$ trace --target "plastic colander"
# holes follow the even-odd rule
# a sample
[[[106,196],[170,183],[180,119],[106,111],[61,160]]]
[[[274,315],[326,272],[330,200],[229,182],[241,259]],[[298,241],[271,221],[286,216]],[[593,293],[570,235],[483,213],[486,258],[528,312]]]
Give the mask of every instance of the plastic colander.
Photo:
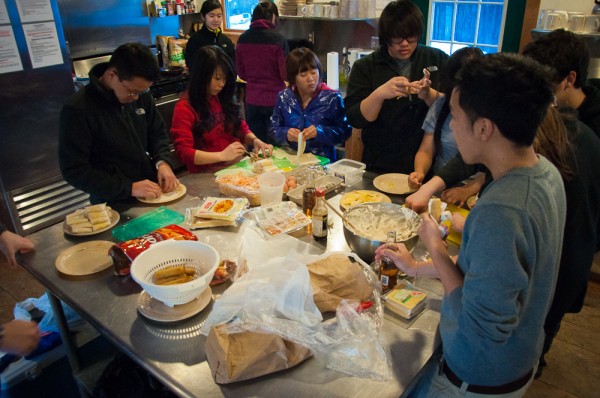
[[[151,247],[136,257],[132,263],[130,271],[133,279],[142,286],[146,293],[170,307],[190,302],[197,298],[209,285],[220,261],[220,257],[217,251],[210,245],[196,241],[172,240],[154,243]],[[156,271],[175,266],[182,266],[195,268],[197,277],[191,281],[172,285],[157,285],[153,283],[153,276]]]

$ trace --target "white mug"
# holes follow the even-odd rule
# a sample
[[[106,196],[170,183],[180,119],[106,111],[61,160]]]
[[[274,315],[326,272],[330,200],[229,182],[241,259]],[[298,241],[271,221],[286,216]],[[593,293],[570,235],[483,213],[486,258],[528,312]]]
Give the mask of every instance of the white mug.
[[[314,4],[314,17],[323,17],[324,15],[324,5],[322,4]]]
[[[582,32],[585,33],[598,33],[600,29],[600,15],[599,15],[593,14],[595,15],[586,15],[585,18],[584,26]]]
[[[298,4],[297,7],[297,16],[306,16],[307,14],[307,5],[305,4]]]
[[[539,13],[538,22],[536,27],[538,28],[536,29],[544,29],[545,17],[545,15],[555,11],[552,9],[541,9]]]
[[[331,16],[331,5],[325,4],[327,5],[323,5],[323,17],[328,18],[332,17]]]
[[[329,18],[338,18],[338,13],[339,9],[337,4],[333,4],[335,5],[331,5],[330,12]]]
[[[574,33],[582,33],[585,25],[585,16],[583,15],[572,15],[569,19],[566,29],[566,30],[570,31]]]
[[[566,16],[561,13],[553,12],[554,13],[549,13],[544,16],[544,20],[543,29],[546,30],[554,30],[566,27],[567,21]]]

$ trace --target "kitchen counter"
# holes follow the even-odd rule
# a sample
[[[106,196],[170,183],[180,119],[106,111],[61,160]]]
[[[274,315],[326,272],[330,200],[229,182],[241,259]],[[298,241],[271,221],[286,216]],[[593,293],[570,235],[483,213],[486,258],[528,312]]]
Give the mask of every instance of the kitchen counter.
[[[340,397],[357,396],[398,397],[408,390],[437,346],[436,331],[439,320],[439,296],[433,295],[430,306],[407,330],[386,318],[382,331],[386,347],[390,350],[393,380],[385,383],[351,376],[327,369],[321,360],[312,358],[294,368],[252,380],[225,385],[217,385],[213,381],[204,350],[205,337],[198,332],[211,309],[211,305],[190,319],[174,324],[152,322],[139,315],[136,308],[142,288],[129,277],[116,277],[109,270],[91,277],[75,279],[60,275],[53,264],[59,253],[75,244],[93,240],[115,241],[110,231],[88,237],[75,237],[64,234],[61,223],[35,233],[30,236],[36,247],[34,252],[24,255],[22,259],[23,267],[44,285],[52,296],[66,303],[85,319],[116,348],[133,359],[178,395],[183,397],[272,396]],[[180,181],[187,186],[187,196],[167,205],[171,209],[184,213],[186,208],[197,206],[201,197],[219,194],[212,174],[197,174],[183,176]],[[313,242],[312,237],[306,234],[294,234],[300,239],[313,245],[316,251],[350,251],[343,237],[341,220],[330,211],[334,224],[326,243]],[[146,213],[156,207],[137,203],[132,205],[114,206],[121,216],[120,224]],[[364,180],[345,190],[373,189],[372,182],[374,175],[365,172]],[[339,206],[339,192],[327,196],[332,205]],[[222,229],[201,230],[203,234],[238,230],[231,227]],[[213,287],[213,296],[219,295],[229,284]],[[424,255],[424,247],[418,244],[414,256]],[[72,351],[76,372],[78,367],[77,359],[85,360]],[[390,195],[395,203],[402,203],[402,197]],[[428,286],[435,286],[435,282],[429,279]]]

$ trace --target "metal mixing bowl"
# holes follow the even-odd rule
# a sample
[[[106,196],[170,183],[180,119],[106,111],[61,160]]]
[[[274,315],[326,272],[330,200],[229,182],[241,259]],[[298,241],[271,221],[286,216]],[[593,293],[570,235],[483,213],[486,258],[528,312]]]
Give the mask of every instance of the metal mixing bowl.
[[[372,217],[369,217],[367,222],[378,223],[381,219],[392,218],[398,218],[403,226],[401,230],[410,233],[408,238],[402,240],[397,238],[397,243],[404,243],[410,252],[417,243],[419,239],[417,231],[421,223],[421,219],[419,215],[413,211],[400,205],[392,203],[366,203],[354,206],[348,209],[344,213],[344,219],[349,220],[354,226],[352,213],[357,212],[372,212]],[[343,226],[344,235],[347,243],[352,250],[365,262],[370,263],[374,261],[375,251],[379,246],[385,243],[385,239],[381,240],[370,239],[354,231],[348,226],[345,220]],[[387,231],[382,231],[383,235],[387,235]]]

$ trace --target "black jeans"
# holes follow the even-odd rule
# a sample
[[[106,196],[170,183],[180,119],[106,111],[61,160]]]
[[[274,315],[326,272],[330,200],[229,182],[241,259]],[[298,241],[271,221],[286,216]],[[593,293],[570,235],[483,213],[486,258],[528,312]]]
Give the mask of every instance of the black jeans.
[[[251,131],[260,139],[264,142],[270,144],[275,144],[274,139],[270,136],[269,132],[270,118],[273,112],[273,106],[264,106],[246,105],[246,121]]]

